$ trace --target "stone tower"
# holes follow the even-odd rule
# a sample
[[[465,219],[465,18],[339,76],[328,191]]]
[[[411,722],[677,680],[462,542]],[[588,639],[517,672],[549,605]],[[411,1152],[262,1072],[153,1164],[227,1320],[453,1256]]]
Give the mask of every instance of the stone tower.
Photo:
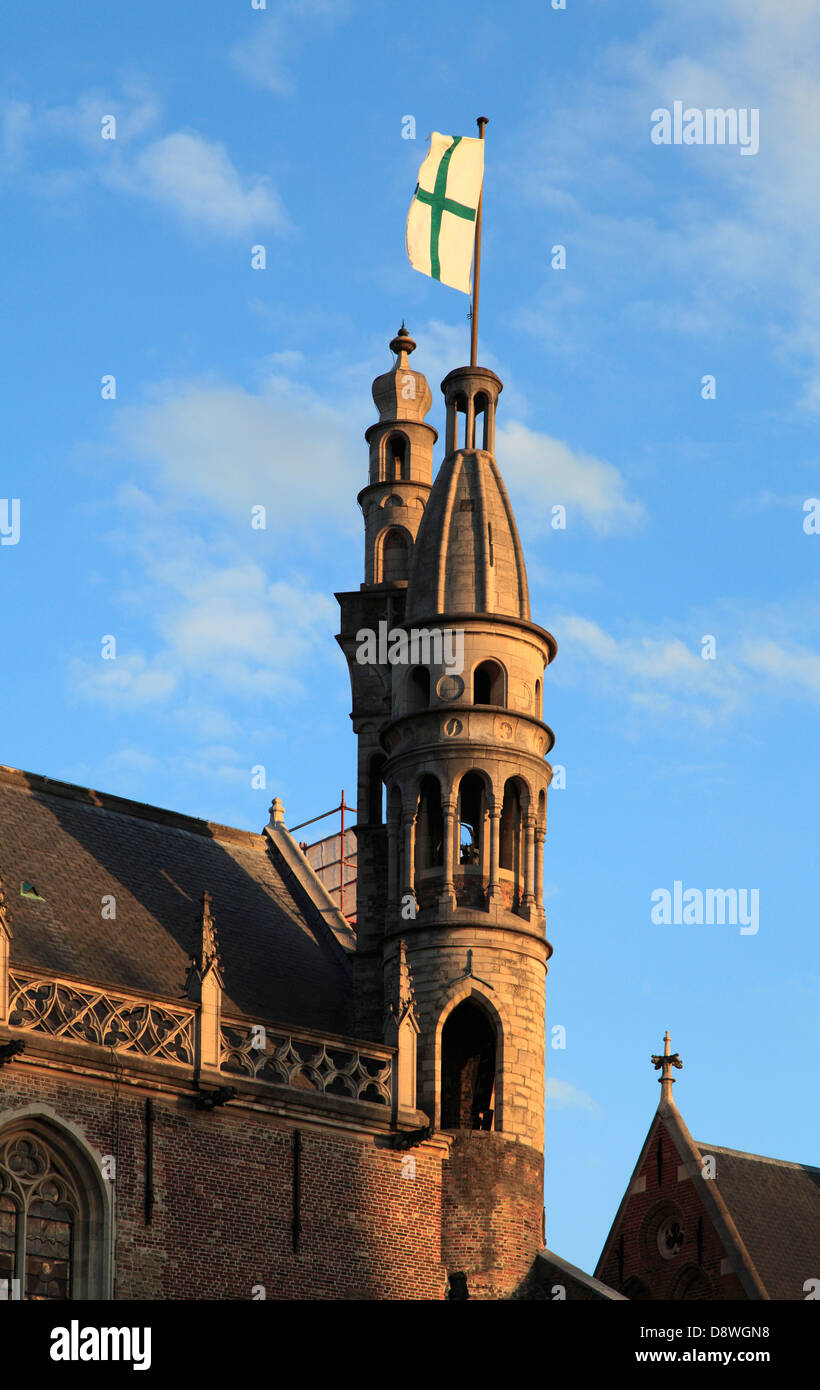
[[[556,653],[554,637],[531,621],[525,563],[512,509],[495,458],[495,416],[502,382],[487,368],[463,367],[449,373],[442,384],[446,405],[445,458],[429,490],[431,434],[418,436],[420,481],[407,485],[423,508],[408,535],[408,578],[386,581],[375,560],[358,605],[348,604],[342,643],[350,657],[353,613],[360,628],[374,624],[363,616],[377,605],[408,635],[405,659],[365,676],[353,656],[354,726],[360,731],[360,792],[377,770],[386,790],[386,832],[365,826],[365,844],[379,836],[379,857],[370,853],[365,871],[381,877],[379,888],[368,882],[368,901],[382,912],[368,921],[360,897],[359,924],[368,969],[380,955],[387,1004],[400,966],[410,972],[418,1034],[417,1104],[435,1129],[452,1135],[443,1196],[442,1257],[449,1272],[465,1276],[470,1296],[507,1296],[520,1285],[542,1240],[545,1073],[545,974],[551,949],[545,937],[542,863],[553,734],[542,718],[544,670]],[[366,522],[368,553],[400,513],[387,485],[374,475],[381,445],[371,436],[371,482],[362,505],[391,507],[383,523]],[[396,416],[374,428],[389,438]]]
[[[403,324],[389,346],[395,357],[392,369],[376,378],[371,389],[380,418],[364,432],[369,448],[369,482],[357,496],[365,521],[365,580],[358,591],[336,594],[341,608],[341,630],[337,638],[349,664],[353,704],[351,717],[358,742],[357,810],[357,951],[355,963],[355,1020],[357,1036],[381,1038],[384,1018],[382,945],[386,910],[387,834],[384,822],[382,773],[386,757],[380,735],[391,716],[393,667],[388,660],[357,660],[359,630],[385,634],[402,623],[411,558],[424,509],[432,486],[432,452],[439,433],[424,420],[433,400],[427,379],[409,365],[409,356],[417,347]]]

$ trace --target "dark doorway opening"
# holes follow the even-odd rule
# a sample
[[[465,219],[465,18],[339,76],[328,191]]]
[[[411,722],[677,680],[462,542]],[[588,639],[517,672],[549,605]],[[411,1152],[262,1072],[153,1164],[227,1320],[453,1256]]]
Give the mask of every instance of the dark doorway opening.
[[[495,1031],[485,1011],[471,1000],[466,1000],[455,1008],[446,1021],[442,1033],[442,1129],[490,1130],[493,1126],[493,1106],[496,1064],[496,1046]]]

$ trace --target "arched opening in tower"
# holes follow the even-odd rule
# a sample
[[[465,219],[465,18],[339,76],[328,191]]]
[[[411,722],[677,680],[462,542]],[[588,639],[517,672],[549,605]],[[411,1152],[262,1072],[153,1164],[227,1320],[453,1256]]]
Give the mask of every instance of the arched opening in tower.
[[[384,786],[382,778],[382,770],[386,761],[385,754],[376,754],[370,760],[368,772],[368,824],[373,825],[381,825],[384,821]]]
[[[522,842],[521,828],[522,824],[521,797],[518,782],[514,779],[509,779],[505,783],[500,824],[500,845],[499,868],[511,872],[513,880],[513,907],[520,890],[522,864],[521,860]]]
[[[401,531],[392,528],[384,538],[382,557],[382,583],[393,583],[407,580],[409,572],[409,549],[407,539]]]
[[[467,413],[467,396],[463,393],[458,393],[453,397],[452,410],[452,447],[453,451],[463,448],[473,447],[467,439],[466,431]],[[463,416],[463,422],[459,423],[459,416]]]
[[[463,777],[459,787],[459,808],[458,813],[460,833],[459,861],[461,865],[471,865],[480,866],[482,862],[484,815],[485,811],[485,791],[483,779],[477,773],[471,772]]]
[[[492,1130],[496,1064],[496,1041],[495,1030],[486,1012],[469,998],[457,1006],[446,1020],[442,1032],[442,1096],[441,1125],[443,1129]]]
[[[425,871],[443,866],[443,845],[444,831],[440,787],[436,778],[429,773],[421,779],[416,827],[415,846],[415,873],[417,878]]]
[[[407,694],[406,707],[407,713],[418,713],[429,708],[431,683],[429,670],[424,667],[415,667],[410,671],[407,681]]]
[[[399,434],[392,434],[386,442],[386,481],[405,481],[409,479],[408,449],[408,442],[406,436]]]
[[[489,398],[485,392],[478,392],[474,399],[475,422],[474,429],[475,447],[488,451],[490,447],[489,436]]]
[[[476,667],[473,676],[473,704],[480,704],[504,705],[504,673],[500,665],[492,660],[486,660]]]

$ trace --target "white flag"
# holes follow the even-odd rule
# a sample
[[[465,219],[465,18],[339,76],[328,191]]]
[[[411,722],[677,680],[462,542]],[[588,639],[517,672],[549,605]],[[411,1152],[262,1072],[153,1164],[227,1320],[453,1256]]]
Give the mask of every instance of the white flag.
[[[408,215],[406,238],[407,252],[412,266],[421,272],[468,294],[471,290],[471,268],[474,248],[476,216],[481,193],[484,165],[484,142],[476,138],[447,136],[433,131],[429,152],[420,169],[418,182]]]

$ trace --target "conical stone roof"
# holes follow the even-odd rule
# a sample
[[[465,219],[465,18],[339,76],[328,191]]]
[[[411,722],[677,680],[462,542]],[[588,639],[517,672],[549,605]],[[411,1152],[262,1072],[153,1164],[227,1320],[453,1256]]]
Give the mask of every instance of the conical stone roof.
[[[528,585],[522,548],[507,491],[493,455],[485,450],[458,450],[444,459],[429,497],[419,529],[413,555],[406,600],[405,621],[459,613],[484,613],[530,620]]]

